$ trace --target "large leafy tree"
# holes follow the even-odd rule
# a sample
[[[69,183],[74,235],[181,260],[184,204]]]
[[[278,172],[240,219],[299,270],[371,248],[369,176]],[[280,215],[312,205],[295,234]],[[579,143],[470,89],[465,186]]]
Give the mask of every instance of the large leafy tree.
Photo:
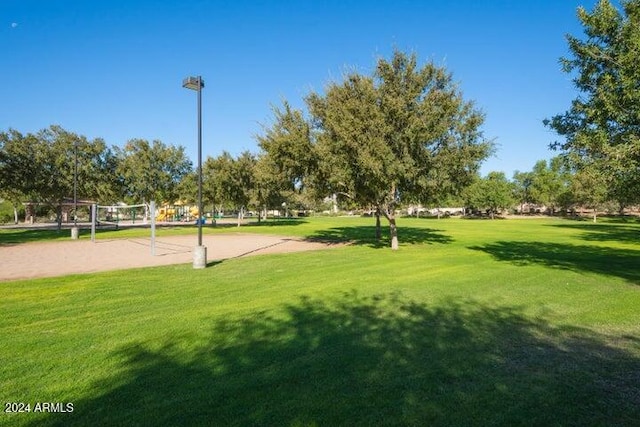
[[[317,169],[317,159],[316,152],[311,135],[311,126],[300,110],[294,110],[286,100],[282,108],[272,107],[275,119],[272,127],[264,127],[264,134],[256,136],[259,146],[263,151],[263,156],[268,157],[264,162],[264,167],[268,166],[269,172],[278,183],[279,191],[293,191],[300,190],[309,183]]]
[[[517,201],[520,205],[520,214],[524,213],[524,205],[526,204],[533,203],[533,199],[531,193],[531,188],[533,181],[533,176],[532,172],[522,172],[516,170],[513,175],[512,182],[513,184],[514,196]]]
[[[351,199],[359,205],[372,208],[389,221],[391,248],[398,249],[398,238],[395,212],[400,202],[419,200],[425,202],[438,198],[444,193],[457,191],[469,183],[477,171],[479,164],[490,152],[491,144],[484,139],[480,130],[484,117],[471,102],[465,101],[448,72],[431,63],[419,68],[415,56],[396,51],[391,60],[380,59],[372,76],[353,73],[346,75],[343,81],[330,83],[322,94],[312,93],[305,98],[311,120],[304,120],[301,112],[285,107],[284,114],[276,117],[275,125],[263,138],[261,146],[279,169],[292,171],[292,183],[304,186],[308,182],[326,195],[334,194]]]
[[[118,160],[117,172],[122,180],[125,199],[134,202],[149,202],[153,200],[160,202],[174,202],[179,198],[181,189],[179,185],[182,179],[193,170],[191,162],[186,156],[182,146],[169,146],[157,140],[150,144],[146,139],[132,139],[122,148],[115,149]]]
[[[203,173],[207,184],[204,190],[205,196],[213,203],[218,205],[220,210],[222,206],[228,206],[238,211],[238,227],[246,208],[254,201],[255,183],[255,170],[256,160],[254,155],[247,151],[243,152],[236,159],[229,153],[225,151],[216,158],[209,157],[205,162]]]
[[[606,203],[609,199],[609,194],[606,187],[607,181],[606,176],[599,172],[601,168],[594,165],[589,165],[593,167],[584,167],[579,170],[572,177],[570,189],[571,200],[575,207],[581,207],[591,209],[592,211],[593,222],[597,222],[597,215],[598,211],[606,206]]]
[[[293,109],[286,100],[282,108],[272,107],[275,119],[272,127],[265,127],[263,135],[258,135],[257,140],[262,151],[257,159],[255,179],[256,189],[254,196],[257,204],[262,207],[281,207],[283,203],[287,206],[305,207],[310,204],[325,197],[330,191],[326,179],[321,178],[322,170],[318,167],[320,159],[312,132],[312,124],[306,119],[301,111]]]
[[[287,203],[290,196],[295,190],[291,190],[291,185],[289,180],[280,173],[280,169],[273,158],[263,151],[256,159],[254,181],[255,185],[253,195],[254,203],[259,211],[258,219],[261,220],[263,213],[266,217],[266,212],[268,208],[280,207],[282,203]]]
[[[233,192],[232,199],[238,209],[238,226],[240,226],[240,221],[246,209],[252,206],[258,206],[256,192],[256,168],[257,160],[255,156],[248,151],[244,151],[235,159],[234,168],[234,183],[235,191]]]
[[[564,71],[574,76],[573,82],[580,93],[566,112],[545,120],[545,124],[565,138],[565,141],[553,143],[551,147],[569,152],[578,168],[597,168],[584,177],[598,173],[603,174],[611,191],[633,185],[637,188],[624,194],[625,202],[630,203],[629,196],[635,194],[635,202],[640,199],[640,139],[640,68],[637,63],[640,50],[640,0],[622,0],[622,12],[613,6],[609,0],[600,0],[591,13],[579,7],[578,17],[584,28],[584,39],[568,35],[567,40],[572,57],[560,59]]]
[[[203,195],[209,202],[213,204],[215,210],[220,213],[226,208],[235,208],[231,195],[233,185],[234,187],[233,178],[234,164],[235,160],[226,150],[222,154],[216,157],[208,157],[203,166]]]
[[[472,206],[478,209],[482,209],[487,211],[493,220],[496,213],[513,205],[515,201],[514,196],[514,187],[512,183],[507,180],[503,172],[492,171],[485,177],[476,179],[472,185],[466,190],[467,198],[467,202]]]
[[[177,186],[176,185],[177,200],[189,204],[197,204],[198,186],[198,177],[197,170],[192,170],[181,178]],[[205,190],[206,186],[204,180],[203,181],[203,204],[206,199]],[[204,179],[204,166],[203,164],[203,179]]]
[[[546,206],[550,214],[554,214],[557,208],[562,205],[570,185],[571,177],[563,158],[559,157],[554,157],[548,161],[542,160],[536,162],[530,174],[531,178],[531,182],[529,194],[532,202]]]
[[[15,151],[21,148],[26,148],[16,143],[16,140],[22,141],[22,136],[16,130],[10,130],[7,132],[0,133],[0,200],[4,200],[8,202],[12,205],[14,213],[14,223],[18,224],[18,211],[21,203],[30,198],[24,194],[25,188],[21,183],[20,176],[23,168],[19,168],[19,163]]]
[[[215,174],[218,169],[219,171],[218,158],[208,156],[203,163],[202,168],[203,177],[202,192],[203,201],[204,205],[212,204],[214,213],[221,210],[223,199],[221,186],[218,180],[219,174]],[[187,179],[187,183],[195,189],[197,189],[197,174],[191,174]]]
[[[21,203],[25,200],[25,196],[18,189],[14,188],[8,184],[4,184],[0,183],[0,201],[6,201],[11,204],[13,210],[14,224],[18,224],[19,220],[19,211]]]
[[[614,183],[608,187],[608,196],[611,201],[617,203],[619,213],[624,215],[624,210],[625,208],[633,205],[639,201],[640,194],[640,174],[633,170],[626,170],[628,171],[619,172]]]

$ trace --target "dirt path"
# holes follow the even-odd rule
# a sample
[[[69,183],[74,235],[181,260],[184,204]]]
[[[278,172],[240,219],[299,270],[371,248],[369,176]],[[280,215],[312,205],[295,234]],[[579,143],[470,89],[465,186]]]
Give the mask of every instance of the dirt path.
[[[187,263],[192,263],[192,251],[197,242],[194,236],[159,237],[156,241],[156,256],[151,256],[151,239],[139,238],[127,239],[99,240],[95,243],[88,240],[0,245],[0,281],[60,276],[77,273],[85,273],[132,268]],[[304,241],[293,238],[247,234],[232,234],[228,235],[203,236],[203,245],[207,247],[207,262],[231,258],[270,253],[279,253],[315,250],[330,247],[326,244]]]

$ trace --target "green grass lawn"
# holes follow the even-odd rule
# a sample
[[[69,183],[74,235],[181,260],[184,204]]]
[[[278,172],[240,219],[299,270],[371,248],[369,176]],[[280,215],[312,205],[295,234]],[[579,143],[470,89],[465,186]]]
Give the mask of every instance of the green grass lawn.
[[[638,425],[640,410],[640,224],[633,222],[591,223],[556,219],[534,220],[399,219],[400,251],[394,252],[371,238],[374,231],[372,218],[313,218],[239,228],[205,228],[205,233],[259,232],[326,240],[350,240],[353,244],[324,251],[250,257],[223,261],[199,271],[185,265],[0,283],[0,390],[3,406],[8,402],[30,402],[32,413],[0,414],[0,424],[21,426],[118,425],[364,425],[545,425]],[[36,402],[73,402],[73,413],[49,414],[32,412]]]

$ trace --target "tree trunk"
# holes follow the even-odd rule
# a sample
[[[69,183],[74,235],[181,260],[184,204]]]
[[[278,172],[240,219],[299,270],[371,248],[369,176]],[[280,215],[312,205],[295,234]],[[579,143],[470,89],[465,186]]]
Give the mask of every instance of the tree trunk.
[[[13,206],[14,216],[14,224],[17,225],[18,223],[18,209],[16,205]]]
[[[383,212],[385,216],[389,223],[389,228],[391,244],[391,250],[397,250],[399,246],[396,221],[395,214],[392,209],[387,208]]]
[[[243,218],[243,214],[244,208],[243,206],[238,212],[237,221],[237,227],[239,227],[241,226],[241,222]]]
[[[33,205],[28,203],[25,207],[25,224],[33,224],[35,219],[35,209]]]
[[[376,209],[375,218],[376,216],[376,227],[375,236],[378,241],[381,239],[381,233],[380,214],[380,209]]]
[[[391,242],[391,249],[393,250],[397,250],[399,245],[398,241],[397,228],[395,217],[395,215],[389,215],[388,220],[389,218],[389,227]]]
[[[60,204],[58,204],[56,208],[56,217],[57,227],[57,231],[61,231],[62,225],[62,205]]]
[[[593,213],[593,222],[596,223],[597,221],[597,210],[598,209],[594,208]]]

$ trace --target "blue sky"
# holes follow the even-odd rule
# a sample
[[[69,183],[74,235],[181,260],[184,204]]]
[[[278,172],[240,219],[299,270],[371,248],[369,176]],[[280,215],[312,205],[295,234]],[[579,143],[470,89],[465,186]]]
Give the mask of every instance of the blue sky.
[[[269,0],[188,1],[166,0],[0,0],[0,131],[14,128],[26,134],[56,124],[92,139],[101,136],[109,145],[122,145],[131,138],[158,139],[167,144],[183,145],[195,164],[197,151],[196,94],[181,87],[183,77],[201,74],[206,84],[203,94],[203,155],[217,156],[224,149],[235,155],[244,150],[258,151],[254,136],[272,121],[271,107],[286,99],[296,107],[303,106],[302,98],[311,91],[321,91],[328,82],[340,79],[346,70],[370,74],[378,57],[389,58],[394,49],[416,53],[420,62],[432,61],[450,70],[467,100],[472,100],[487,114],[483,132],[498,143],[496,155],[484,163],[481,171],[503,170],[510,178],[514,170],[530,170],[535,161],[555,155],[546,147],[558,137],[542,125],[543,119],[566,110],[576,94],[569,76],[561,72],[557,59],[567,53],[565,34],[583,34],[575,13],[579,5],[591,10],[597,0],[371,0],[283,1]]]

